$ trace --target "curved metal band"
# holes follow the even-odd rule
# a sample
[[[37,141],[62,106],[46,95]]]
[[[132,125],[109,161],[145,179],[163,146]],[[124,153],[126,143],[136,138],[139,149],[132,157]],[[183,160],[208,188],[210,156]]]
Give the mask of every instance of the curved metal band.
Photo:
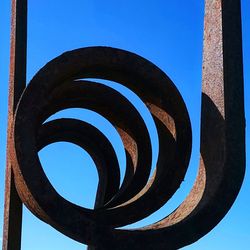
[[[183,203],[170,215],[158,222],[142,229],[134,230],[114,229],[143,218],[161,207],[174,193],[181,183],[187,170],[191,148],[191,126],[185,105],[178,91],[171,81],[163,72],[150,62],[134,54],[122,50],[105,47],[91,47],[67,52],[47,64],[32,80],[22,96],[17,109],[13,129],[12,146],[11,150],[16,184],[22,200],[32,212],[61,232],[81,242],[107,249],[176,249],[192,242],[207,233],[221,220],[232,204],[239,190],[244,172],[244,164],[239,168],[229,160],[236,151],[232,150],[228,133],[230,115],[224,118],[210,97],[203,94],[201,160],[198,176],[192,191]],[[94,210],[86,209],[71,203],[60,196],[49,182],[43,171],[37,155],[37,144],[43,145],[59,139],[73,142],[87,148],[92,134],[96,139],[100,136],[93,130],[91,135],[79,136],[73,133],[79,122],[65,120],[42,125],[50,115],[62,109],[71,107],[88,108],[104,116],[118,129],[127,151],[127,174],[122,188],[118,191],[118,174],[116,157],[110,164],[114,165],[115,173],[102,173],[103,166],[99,166],[100,179],[112,180],[109,184],[102,180],[103,187],[110,185],[103,194],[103,200],[99,202],[100,206]],[[96,78],[116,81],[131,89],[145,102],[154,117],[159,137],[159,157],[153,178],[148,182],[151,164],[151,146],[147,129],[139,113],[128,100],[116,91],[106,86],[94,82],[78,80],[82,78]],[[65,134],[56,134],[56,128],[60,123]],[[112,146],[98,158],[108,154],[113,157]],[[90,155],[95,150],[93,145],[90,150]],[[226,194],[227,199],[221,202]],[[231,185],[233,177],[235,185]]]
[[[97,240],[96,230],[102,228],[105,232],[109,228],[126,224],[144,217],[157,209],[167,201],[179,186],[186,171],[190,153],[191,132],[189,120],[185,105],[177,90],[167,76],[151,63],[134,54],[116,49],[100,47],[76,50],[66,53],[46,65],[32,80],[22,97],[16,113],[13,147],[14,171],[16,175],[16,184],[24,203],[38,216],[67,235],[82,242],[94,244]],[[70,107],[80,107],[89,108],[98,112],[107,118],[117,127],[129,135],[136,144],[137,150],[135,172],[121,194],[109,203],[109,207],[116,202],[116,208],[101,208],[93,211],[79,207],[63,199],[54,189],[48,181],[41,168],[35,146],[37,142],[36,132],[47,117],[61,109]],[[68,81],[74,78],[101,78],[118,81],[136,92],[153,110],[153,106],[158,107],[158,113],[154,111],[157,127],[161,136],[160,143],[161,149],[155,179],[143,189],[147,182],[151,164],[151,151],[150,142],[146,128],[138,113],[126,99],[108,87],[90,82]],[[162,122],[165,118],[160,118],[161,113],[169,114],[174,121],[176,134],[175,139],[168,129],[174,124],[167,125]],[[138,206],[146,201],[149,205],[144,212],[139,212]],[[164,197],[155,202],[151,197],[161,193],[165,193]],[[173,150],[169,155],[164,152],[171,143]],[[25,129],[21,131],[17,128],[22,124],[26,124]],[[171,186],[165,188],[166,179]],[[132,160],[136,155],[131,155]],[[164,190],[159,192],[159,187]],[[138,192],[142,192],[137,197]]]

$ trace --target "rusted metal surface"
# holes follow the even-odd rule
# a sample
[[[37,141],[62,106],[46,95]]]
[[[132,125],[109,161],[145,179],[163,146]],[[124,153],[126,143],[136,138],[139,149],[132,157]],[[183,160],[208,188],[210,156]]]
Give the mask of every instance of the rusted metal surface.
[[[7,157],[5,180],[5,194],[4,217],[3,240],[3,250],[17,250],[21,248],[21,236],[22,214],[22,203],[17,193],[14,181],[14,177],[9,156],[9,143],[12,123],[17,103],[26,84],[26,55],[27,33],[27,1],[12,0],[11,29],[10,71],[9,84],[9,92],[8,115]]]
[[[228,211],[236,198],[243,180],[245,167],[245,131],[241,39],[240,1],[207,0],[205,17],[201,125],[201,140],[200,144],[201,158],[197,178],[189,195],[175,211],[161,220],[149,226],[133,230],[117,229],[146,217],[161,207],[170,199],[181,184],[188,166],[191,149],[191,125],[185,104],[178,90],[166,74],[146,59],[127,51],[106,47],[92,47],[79,49],[67,52],[51,61],[36,74],[27,87],[16,110],[10,137],[10,156],[15,178],[15,183],[22,201],[36,216],[67,236],[78,241],[89,245],[90,249],[103,250],[178,249],[192,243],[202,237],[218,224]],[[38,157],[38,151],[47,145],[58,141],[65,141],[74,143],[88,151],[96,164],[99,180],[95,209],[87,209],[71,203],[59,195],[46,177]],[[117,130],[121,137],[126,151],[126,175],[119,189],[120,175],[118,162],[111,144],[106,137],[94,127],[84,122],[73,119],[61,119],[45,122],[51,115],[63,109],[76,107],[93,110],[108,119]],[[159,135],[159,155],[156,168],[150,179],[152,153],[150,140],[146,125],[136,108],[121,94],[108,86],[89,80],[90,78],[111,80],[127,87],[137,94],[147,106],[153,117]]]
[[[105,47],[92,47],[71,51],[66,53],[47,64],[32,80],[26,89],[19,104],[13,129],[12,159],[19,193],[22,200],[34,214],[68,236],[85,243],[90,244],[96,243],[100,237],[104,237],[110,228],[120,227],[143,218],[161,207],[172,196],[183,180],[188,164],[191,148],[191,132],[189,119],[185,105],[177,89],[166,75],[158,68],[146,60],[132,53],[117,49]],[[120,128],[122,140],[127,133],[136,144],[137,150],[127,150],[129,169],[135,162],[134,171],[123,191],[113,196],[111,200],[94,210],[79,207],[67,201],[57,194],[44,173],[37,156],[38,131],[43,128],[42,124],[49,116],[58,111],[70,107],[86,108],[97,112],[108,119],[114,126]],[[76,80],[80,78],[103,78],[119,82],[127,86],[140,96],[145,103],[151,103],[163,111],[157,114],[159,118],[153,115],[158,129],[160,148],[156,171],[152,180],[147,183],[151,165],[151,145],[146,127],[139,113],[129,101],[114,89],[94,82]],[[169,132],[165,119],[158,119],[166,113],[171,114],[175,123],[176,138]],[[61,126],[62,134],[73,140],[72,135],[73,131],[66,129],[63,120]],[[129,140],[125,138],[127,147],[130,147]],[[54,129],[49,134],[57,133],[58,129]],[[102,230],[96,235],[96,230]],[[115,179],[110,179],[111,184]],[[135,148],[132,142],[131,148]],[[86,142],[80,141],[81,145]],[[78,140],[82,139],[77,135]]]

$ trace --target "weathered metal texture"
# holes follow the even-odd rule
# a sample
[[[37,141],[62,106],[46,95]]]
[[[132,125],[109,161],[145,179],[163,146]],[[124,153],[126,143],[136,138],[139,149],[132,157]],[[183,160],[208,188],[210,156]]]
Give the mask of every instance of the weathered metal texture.
[[[191,148],[191,128],[187,111],[184,103],[177,89],[166,75],[152,63],[132,53],[117,49],[105,47],[91,47],[68,52],[48,63],[32,80],[26,89],[19,103],[15,118],[15,124],[13,128],[12,160],[14,165],[15,179],[19,194],[23,201],[34,214],[68,236],[85,243],[95,245],[112,228],[123,226],[141,219],[155,211],[163,205],[172,196],[183,180],[188,164]],[[102,206],[94,210],[79,207],[67,201],[60,196],[49,182],[41,167],[37,154],[41,130],[46,134],[43,146],[56,140],[64,140],[74,142],[88,148],[86,136],[79,137],[73,126],[66,125],[66,120],[60,120],[61,129],[43,123],[49,116],[62,109],[73,107],[86,108],[95,111],[107,118],[119,130],[127,152],[127,169],[134,169],[127,179],[122,191],[118,192],[113,188],[110,193],[117,193],[104,202]],[[133,90],[146,103],[150,105],[158,131],[160,148],[156,171],[151,181],[147,183],[151,166],[151,148],[149,136],[145,125],[139,113],[131,103],[117,91],[104,85],[93,82],[80,80],[82,78],[107,79],[121,83]],[[110,178],[107,182],[112,186],[116,178]],[[94,141],[99,142],[99,138],[93,137]],[[90,149],[95,152],[96,145]],[[104,170],[98,172],[103,175]],[[101,169],[106,167],[100,164]],[[107,173],[112,168],[107,168]],[[173,120],[175,125],[173,130]],[[50,128],[50,132],[45,131]]]
[[[14,181],[13,172],[11,168],[11,162],[9,156],[9,143],[12,123],[17,103],[26,84],[26,55],[27,33],[27,2],[25,1],[12,0],[11,30],[10,65],[9,88],[8,118],[7,152],[5,182],[5,194],[4,217],[3,240],[3,250],[17,250],[21,248],[21,237],[22,215],[22,203],[17,193]]]
[[[56,58],[43,67],[30,82],[21,98],[16,111],[10,141],[10,151],[16,186],[21,199],[35,215],[69,237],[89,245],[94,249],[102,250],[177,249],[194,242],[210,231],[225,215],[233,203],[239,191],[244,176],[245,164],[245,132],[241,38],[240,1],[207,0],[205,18],[201,124],[201,158],[198,174],[193,188],[188,196],[175,211],[161,220],[149,226],[133,230],[115,229],[144,218],[157,210],[167,202],[179,187],[185,175],[188,166],[191,149],[191,128],[188,113],[182,97],[170,79],[158,68],[146,59],[127,51],[106,47],[96,47],[84,48],[67,52]],[[66,141],[74,143],[87,150],[94,160],[99,174],[99,181],[95,209],[87,209],[76,205],[66,200],[58,194],[44,173],[37,154],[40,149],[49,144],[58,141]],[[120,177],[118,162],[113,149],[107,138],[94,127],[84,122],[73,119],[62,119],[45,122],[49,116],[60,110],[74,107],[90,109],[107,118],[117,129],[123,141],[126,152],[126,175],[119,189]],[[121,94],[108,86],[85,79],[107,79],[119,83],[134,91],[147,106],[154,119],[159,137],[159,155],[155,172],[149,180],[152,157],[151,145],[146,125],[135,107]]]

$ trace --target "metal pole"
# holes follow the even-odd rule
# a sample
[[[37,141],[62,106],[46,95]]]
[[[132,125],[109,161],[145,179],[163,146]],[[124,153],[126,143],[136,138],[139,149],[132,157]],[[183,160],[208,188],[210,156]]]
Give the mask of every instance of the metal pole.
[[[13,173],[9,157],[9,145],[11,126],[13,120],[15,109],[22,92],[26,85],[26,61],[27,39],[27,0],[12,0],[11,25],[11,37],[10,60],[9,91],[8,114],[7,150],[7,157],[5,183],[5,196],[4,217],[3,240],[3,250],[17,250],[21,249],[21,240],[22,218],[22,203],[16,190]]]

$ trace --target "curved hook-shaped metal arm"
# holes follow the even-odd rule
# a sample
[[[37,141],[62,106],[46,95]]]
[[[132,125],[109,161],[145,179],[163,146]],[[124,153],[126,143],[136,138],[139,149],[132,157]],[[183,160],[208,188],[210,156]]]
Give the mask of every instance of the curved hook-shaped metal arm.
[[[213,0],[206,0],[204,37],[203,64],[202,105],[201,116],[201,158],[199,172],[194,186],[191,192],[184,202],[169,216],[157,223],[147,227],[145,231],[119,231],[118,234],[117,249],[124,249],[121,244],[127,238],[135,237],[127,247],[130,246],[134,249],[140,249],[139,242],[143,242],[145,249],[150,249],[154,246],[155,249],[177,249],[194,242],[210,231],[223,218],[230,208],[237,196],[244,178],[245,168],[245,128],[243,74],[242,47],[241,20],[241,7],[240,0],[233,1]],[[149,238],[150,230],[157,229],[158,235],[155,231]],[[167,239],[167,247],[160,239],[162,238]],[[109,249],[110,245],[106,249]]]

